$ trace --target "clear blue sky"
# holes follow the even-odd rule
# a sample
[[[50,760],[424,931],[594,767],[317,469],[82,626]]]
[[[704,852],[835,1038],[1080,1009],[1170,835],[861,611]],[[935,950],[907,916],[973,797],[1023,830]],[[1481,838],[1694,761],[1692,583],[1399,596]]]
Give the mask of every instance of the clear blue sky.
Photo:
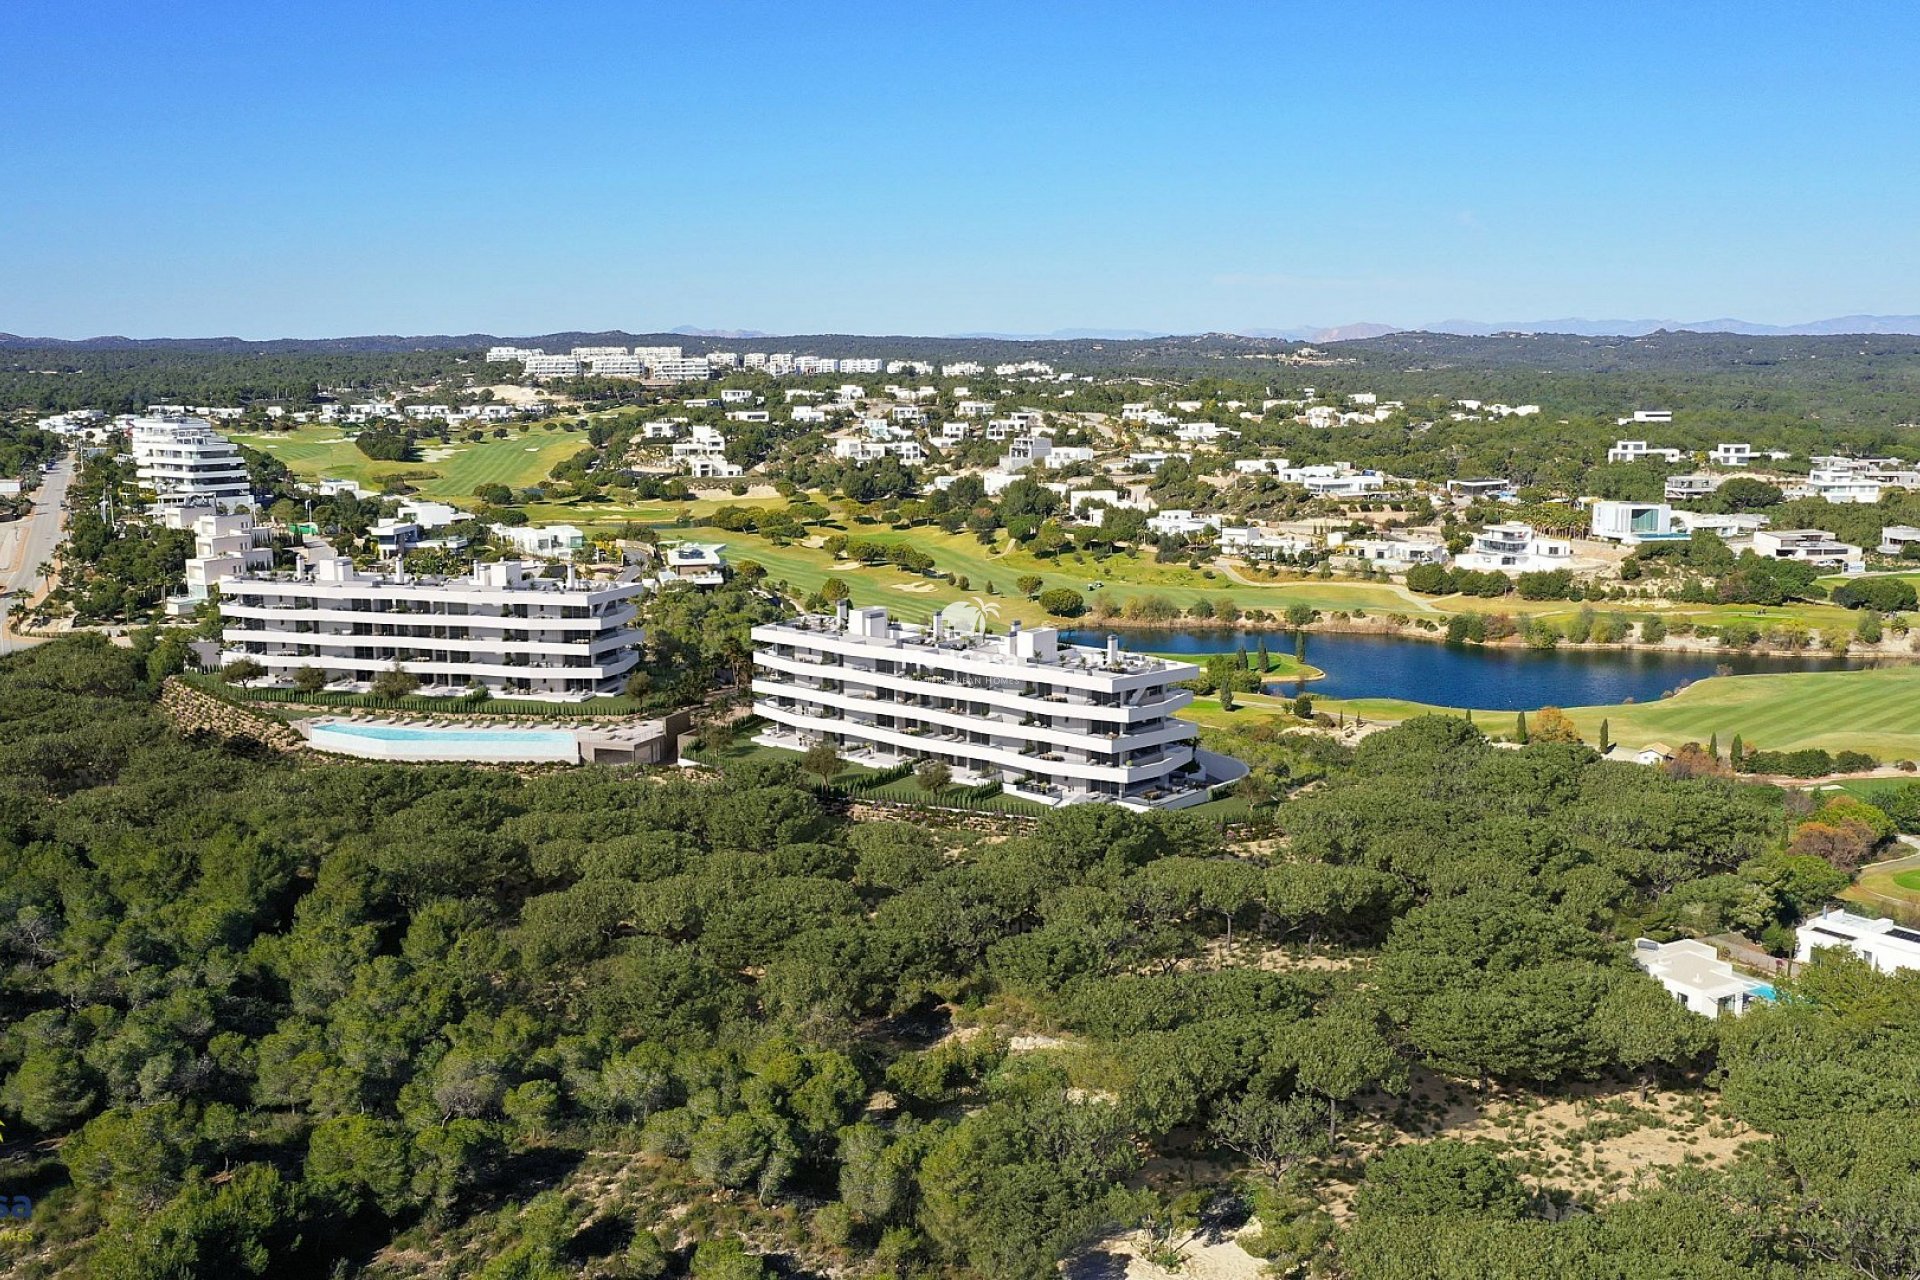
[[[1506,3],[991,4],[230,2],[226,0],[6,0],[0,17],[0,331],[69,337],[99,334],[271,336],[705,326],[788,332],[1043,332],[1072,326],[1177,331],[1359,321],[1724,316],[1778,322],[1857,312],[1920,313],[1920,7],[1909,0]]]

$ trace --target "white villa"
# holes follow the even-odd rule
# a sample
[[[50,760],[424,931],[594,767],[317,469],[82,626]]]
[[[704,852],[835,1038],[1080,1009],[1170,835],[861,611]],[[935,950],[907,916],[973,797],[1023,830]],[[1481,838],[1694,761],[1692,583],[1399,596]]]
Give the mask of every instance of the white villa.
[[[253,503],[245,461],[231,441],[215,432],[208,420],[192,416],[136,417],[130,421],[131,447],[140,486],[153,492],[157,504],[180,504],[229,508]]]
[[[1672,508],[1666,503],[1601,500],[1593,503],[1590,509],[1590,532],[1595,539],[1614,541],[1627,545],[1637,545],[1644,542],[1685,540],[1688,536],[1686,531],[1676,529]]]
[[[1864,917],[1835,908],[1798,926],[1796,959],[1803,962],[1812,960],[1816,949],[1843,948],[1868,961],[1875,969],[1885,972],[1905,970],[1920,971],[1920,931],[1903,927],[1890,920]]]
[[[469,577],[450,578],[367,573],[323,546],[306,550],[303,571],[284,575],[244,572],[222,580],[223,663],[249,658],[283,682],[304,666],[318,668],[333,681],[362,687],[397,664],[423,681],[423,692],[458,693],[478,683],[501,695],[573,701],[620,691],[635,664],[642,633],[631,625],[637,615],[633,599],[645,590],[644,583],[607,584],[536,576],[535,567],[515,560],[478,564]]]
[[[1711,1018],[1742,1015],[1756,1002],[1772,999],[1772,987],[1762,982],[1737,975],[1730,964],[1720,959],[1711,944],[1689,938],[1662,944],[1643,937],[1635,940],[1633,960],[1690,1011]]]
[[[1195,748],[1197,729],[1173,716],[1193,695],[1176,685],[1199,674],[1194,665],[1123,652],[1114,638],[1102,649],[1061,644],[1056,628],[1021,629],[1016,622],[1004,636],[952,628],[937,618],[929,628],[892,622],[883,607],[850,610],[844,602],[834,615],[810,615],[753,628],[755,710],[773,726],[759,741],[798,750],[818,741],[831,742],[859,762],[883,766],[931,758],[948,765],[961,783],[1000,781],[1007,793],[1052,806],[1104,800],[1139,809],[1184,807],[1207,800],[1212,786],[1246,775],[1240,762]]]
[[[1797,561],[1823,567],[1837,568],[1849,574],[1864,571],[1864,553],[1860,547],[1840,542],[1828,531],[1812,529],[1759,529],[1752,534],[1752,550],[1763,558]]]
[[[1456,568],[1477,571],[1499,571],[1515,573],[1546,571],[1572,567],[1572,546],[1571,541],[1544,536],[1525,523],[1512,522],[1487,526],[1474,536],[1469,550],[1455,558]]]

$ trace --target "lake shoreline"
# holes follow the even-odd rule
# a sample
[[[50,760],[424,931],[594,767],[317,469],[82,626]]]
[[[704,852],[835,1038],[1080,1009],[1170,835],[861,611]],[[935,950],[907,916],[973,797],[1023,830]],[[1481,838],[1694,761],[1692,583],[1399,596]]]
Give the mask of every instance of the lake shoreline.
[[[1170,632],[1264,633],[1270,636],[1292,636],[1298,633],[1376,636],[1441,643],[1497,652],[1655,652],[1690,656],[1723,655],[1791,659],[1869,660],[1879,662],[1920,662],[1920,655],[1904,639],[1889,635],[1876,646],[1854,641],[1843,654],[1811,645],[1797,649],[1769,647],[1759,643],[1744,647],[1732,647],[1695,635],[1666,637],[1659,641],[1574,642],[1563,639],[1549,649],[1533,648],[1519,634],[1490,641],[1450,641],[1444,626],[1431,631],[1414,625],[1399,625],[1371,617],[1353,621],[1320,619],[1297,627],[1282,620],[1264,622],[1242,619],[1228,623],[1208,619],[1130,620],[1083,623],[1081,619],[1061,619],[1053,622],[1061,631]],[[1214,652],[1233,653],[1233,645]],[[1185,656],[1214,656],[1195,652]]]

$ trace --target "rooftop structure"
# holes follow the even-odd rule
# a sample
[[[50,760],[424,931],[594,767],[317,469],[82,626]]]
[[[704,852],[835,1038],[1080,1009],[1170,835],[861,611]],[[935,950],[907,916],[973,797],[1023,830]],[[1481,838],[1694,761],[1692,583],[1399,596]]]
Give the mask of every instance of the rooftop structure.
[[[861,762],[884,766],[926,759],[941,761],[963,782],[1000,781],[1009,793],[1050,805],[1106,800],[1137,808],[1180,807],[1205,801],[1213,784],[1245,775],[1240,763],[1196,748],[1197,728],[1173,717],[1193,696],[1176,685],[1198,674],[1195,665],[1122,652],[1115,638],[1103,649],[1062,644],[1057,629],[1046,627],[989,636],[978,626],[956,627],[940,616],[927,628],[892,622],[884,608],[849,609],[843,602],[838,612],[754,627],[756,711],[774,726],[760,741],[795,749],[826,740]]]
[[[224,662],[247,658],[265,667],[270,678],[286,683],[303,667],[315,667],[335,682],[361,688],[397,665],[421,679],[426,693],[460,693],[477,684],[506,696],[573,700],[619,692],[637,660],[634,598],[645,589],[642,583],[607,584],[537,576],[534,566],[511,560],[477,565],[468,577],[435,577],[363,572],[322,544],[306,549],[304,570],[293,574],[238,573],[221,582]]]

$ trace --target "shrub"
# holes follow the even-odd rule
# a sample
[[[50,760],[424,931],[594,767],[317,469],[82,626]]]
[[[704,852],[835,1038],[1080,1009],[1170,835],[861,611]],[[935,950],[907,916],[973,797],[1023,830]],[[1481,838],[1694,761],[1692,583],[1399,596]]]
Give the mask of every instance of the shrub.
[[[1086,603],[1081,593],[1070,588],[1056,587],[1040,593],[1036,601],[1044,611],[1053,616],[1067,618],[1077,617],[1086,612]]]

